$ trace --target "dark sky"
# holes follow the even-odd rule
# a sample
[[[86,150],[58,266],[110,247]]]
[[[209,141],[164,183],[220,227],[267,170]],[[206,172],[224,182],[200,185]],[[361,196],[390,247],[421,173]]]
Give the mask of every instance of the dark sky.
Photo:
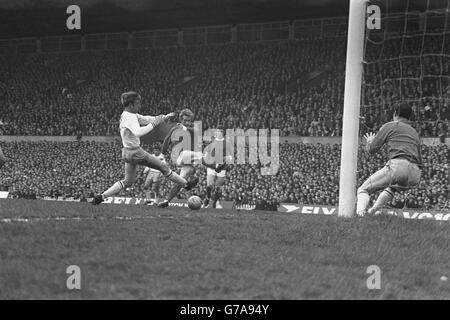
[[[72,4],[76,4],[82,7],[88,8],[100,3],[107,4],[130,10],[158,8],[179,7],[206,6],[231,6],[245,3],[257,6],[278,5],[282,5],[294,7],[303,7],[310,6],[323,7],[332,4],[345,4],[349,0],[0,0],[0,8],[5,9],[11,9],[37,7],[63,7]]]
[[[72,34],[77,33],[117,32],[164,28],[169,28],[210,25],[262,22],[281,20],[293,20],[301,18],[344,16],[348,15],[348,6],[349,0],[0,0],[0,39],[17,37]],[[67,16],[66,11],[67,5],[76,4],[80,6],[82,14],[82,31],[68,31],[65,26]],[[391,4],[407,2],[405,0],[382,0]],[[421,2],[426,3],[426,0],[411,0],[412,5]],[[431,0],[432,3],[445,2],[450,0]],[[381,0],[371,0],[380,2]]]
[[[65,11],[68,5],[75,4],[80,6],[82,13],[82,28],[81,33],[89,33],[119,31],[129,31],[160,28],[171,28],[202,25],[226,24],[280,20],[287,20],[310,16],[346,15],[348,0],[182,0],[0,0],[0,38],[5,38],[48,35],[58,35],[71,33],[64,27],[67,16]]]

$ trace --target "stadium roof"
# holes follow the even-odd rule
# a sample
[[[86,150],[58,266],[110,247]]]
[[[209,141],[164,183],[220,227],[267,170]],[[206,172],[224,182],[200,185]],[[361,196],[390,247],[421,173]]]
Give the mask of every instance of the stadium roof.
[[[289,20],[304,18],[343,16],[348,15],[348,6],[349,0],[76,0],[0,0],[0,38],[7,38],[71,34],[78,33],[66,30],[65,23],[68,16],[66,10],[67,6],[76,3],[82,8],[82,29],[80,33],[115,32],[210,25],[214,25]],[[394,6],[398,3],[404,3],[404,0],[385,0]],[[415,0],[410,2],[416,4],[427,0]],[[442,0],[432,0],[437,3]]]

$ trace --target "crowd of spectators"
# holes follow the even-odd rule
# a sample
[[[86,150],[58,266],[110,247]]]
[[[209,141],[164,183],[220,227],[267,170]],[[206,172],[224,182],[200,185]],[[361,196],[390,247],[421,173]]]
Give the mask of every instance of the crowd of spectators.
[[[110,142],[77,141],[71,142],[22,142],[0,143],[1,147],[9,161],[2,169],[0,184],[8,187],[12,197],[42,198],[47,197],[61,197],[85,200],[106,189],[118,180],[123,179],[124,171],[120,150],[121,146],[120,141]],[[275,175],[262,175],[259,164],[230,165],[223,188],[223,200],[259,205],[263,202],[269,206],[274,207],[281,203],[336,205],[338,201],[340,145],[291,143],[281,143],[280,148],[280,167]],[[391,205],[395,207],[450,209],[449,184],[450,186],[449,149],[445,143],[433,146],[422,145],[423,173],[420,185],[410,191],[396,195]],[[364,152],[360,152],[358,167],[358,181],[359,185],[371,174],[384,165],[386,157],[383,153],[371,156]],[[119,196],[138,197],[145,197],[143,168],[139,168],[137,181],[133,186],[122,192]],[[206,191],[206,170],[200,166],[197,171],[200,181],[199,185],[189,192],[182,191],[178,197],[185,198],[193,194],[203,196]],[[161,191],[163,195],[167,194],[171,186],[171,182],[163,181]]]
[[[344,89],[346,48],[344,38],[223,45],[215,46],[66,53],[48,55],[0,56],[0,119],[4,125],[0,127],[0,135],[118,135],[118,122],[121,110],[119,99],[121,93],[128,90],[138,90],[144,98],[142,113],[151,114],[180,110],[185,107],[191,108],[206,129],[221,123],[227,128],[279,128],[282,135],[317,136],[341,136]],[[440,53],[439,40],[428,36],[423,45],[420,38],[406,39],[399,50],[399,41],[388,41],[379,46],[373,45],[366,50],[367,60],[364,76],[362,115],[364,119],[362,131],[375,130],[391,118],[392,105],[400,101],[409,101],[415,108],[418,121],[416,125],[422,136],[448,136],[450,125],[450,84],[449,61],[446,55],[422,56],[430,51]],[[415,50],[419,43],[426,48],[425,52]],[[409,57],[394,59],[401,54]]]

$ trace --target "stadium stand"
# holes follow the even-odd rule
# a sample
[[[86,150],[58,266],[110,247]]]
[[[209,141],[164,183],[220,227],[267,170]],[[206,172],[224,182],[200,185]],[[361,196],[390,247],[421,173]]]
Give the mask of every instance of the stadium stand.
[[[145,99],[143,113],[154,114],[190,107],[206,128],[222,123],[226,128],[279,128],[282,135],[317,136],[341,136],[345,65],[345,41],[337,38],[297,41],[289,41],[177,48],[170,48],[48,54],[0,56],[0,107],[3,111],[0,117],[4,125],[0,127],[0,135],[118,135],[118,119],[121,111],[118,102],[121,93],[132,88],[139,91]],[[415,99],[414,105],[419,121],[416,126],[422,136],[447,136],[450,128],[450,86],[448,82],[449,64],[443,63],[442,77],[426,78],[422,82],[406,80],[399,86],[387,81],[375,86],[363,86],[365,126],[362,131],[376,130],[391,117],[391,105],[400,99]],[[365,81],[375,83],[381,73],[386,79],[398,77],[398,69],[383,63],[380,68],[368,68]],[[424,75],[441,73],[439,58],[427,57],[422,62]],[[402,68],[403,77],[420,75],[419,65],[407,59]],[[433,48],[437,46],[433,37],[426,37],[424,47]],[[395,55],[395,46],[386,45],[385,56]],[[415,42],[407,42],[406,53],[413,50]]]

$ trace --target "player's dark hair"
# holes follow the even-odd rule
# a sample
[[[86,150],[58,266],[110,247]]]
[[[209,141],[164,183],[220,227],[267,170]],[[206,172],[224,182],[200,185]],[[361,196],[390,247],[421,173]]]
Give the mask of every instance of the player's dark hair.
[[[121,95],[121,103],[125,109],[127,107],[131,104],[132,105],[134,105],[135,101],[140,100],[141,98],[141,97],[138,93],[133,91],[128,91],[130,92],[126,92]]]
[[[405,103],[401,103],[403,104],[396,105],[394,109],[394,114],[399,117],[404,118],[408,120],[413,120],[414,116],[414,112],[412,108],[412,107]]]
[[[217,125],[216,130],[221,130],[224,137],[226,134],[226,132],[224,126],[222,124],[218,124],[220,125]]]

